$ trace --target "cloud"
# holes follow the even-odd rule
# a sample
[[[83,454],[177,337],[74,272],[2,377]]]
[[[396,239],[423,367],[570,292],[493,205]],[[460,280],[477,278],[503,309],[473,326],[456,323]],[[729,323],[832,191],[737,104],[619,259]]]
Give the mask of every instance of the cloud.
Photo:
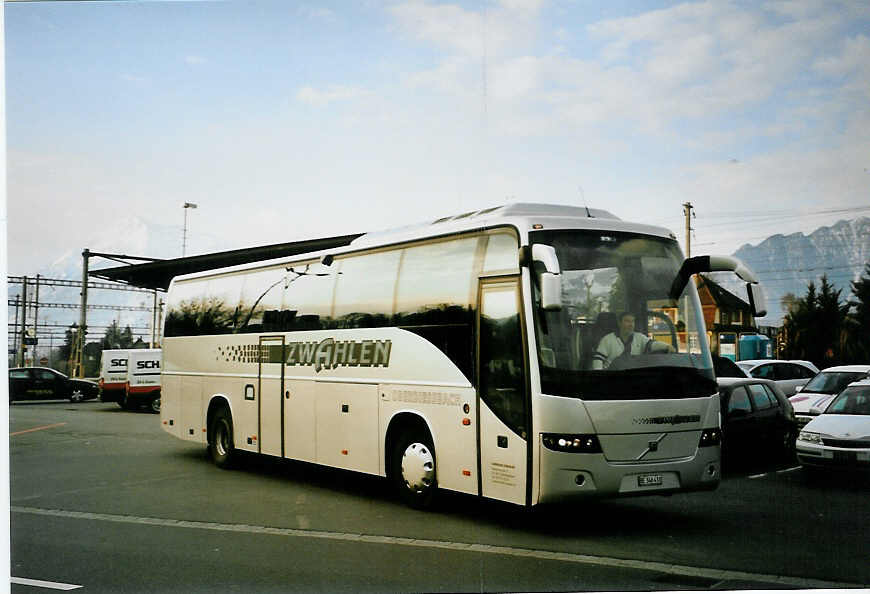
[[[196,55],[187,55],[184,59],[185,63],[192,65],[198,65],[206,63],[207,61],[206,59],[200,56]]]
[[[296,94],[296,98],[299,102],[318,107],[323,106],[336,101],[346,101],[367,95],[369,93],[361,88],[336,85],[332,85],[324,89],[320,90],[309,86],[301,87]]]
[[[618,120],[646,134],[672,134],[678,122],[701,122],[724,116],[746,117],[752,110],[769,109],[768,103],[793,89],[811,67],[814,72],[850,77],[841,87],[826,88],[827,95],[863,88],[870,56],[870,40],[861,34],[840,44],[842,33],[861,12],[846,5],[805,1],[769,3],[762,8],[730,2],[690,2],[633,16],[594,22],[585,27],[586,40],[594,45],[581,53],[565,54],[559,38],[534,46],[541,8],[504,2],[489,12],[416,0],[393,7],[392,12],[401,30],[417,40],[449,50],[438,65],[407,77],[413,84],[462,95],[482,93],[481,66],[484,62],[489,112],[510,114],[501,124],[503,131],[535,133],[536,124],[543,121],[549,130],[573,128],[576,132]],[[785,109],[794,110],[797,104],[807,105],[822,99],[791,94]],[[484,28],[487,41],[487,54],[483,50]],[[804,86],[819,82],[801,80]]]
[[[297,8],[297,13],[304,18],[322,20],[331,20],[335,18],[335,12],[331,9],[319,6],[306,5],[302,5]]]
[[[870,39],[863,34],[844,40],[841,52],[837,55],[830,55],[817,59],[812,66],[815,70],[823,74],[836,77],[850,74],[854,72],[862,72],[866,80],[868,76],[868,64],[870,64]]]
[[[127,82],[138,84],[141,84],[149,82],[149,78],[145,77],[134,75],[128,73],[124,73],[120,75],[121,79]]]
[[[484,3],[483,9],[475,11],[449,4],[434,4],[424,0],[414,0],[392,6],[391,11],[401,31],[418,40],[428,42],[466,56],[499,55],[512,52],[533,40],[535,35],[534,28],[529,25],[536,22],[543,2],[536,0],[502,0],[489,11]]]

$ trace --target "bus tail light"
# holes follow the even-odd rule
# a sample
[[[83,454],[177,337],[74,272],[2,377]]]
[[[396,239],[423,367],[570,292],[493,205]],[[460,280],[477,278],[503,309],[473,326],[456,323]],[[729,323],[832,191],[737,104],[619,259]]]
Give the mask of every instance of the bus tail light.
[[[592,434],[542,434],[542,443],[548,449],[561,452],[584,453],[602,453],[600,443],[596,435]]]
[[[721,430],[717,428],[713,428],[709,429],[705,429],[702,431],[699,443],[699,447],[707,447],[720,445],[721,441]]]

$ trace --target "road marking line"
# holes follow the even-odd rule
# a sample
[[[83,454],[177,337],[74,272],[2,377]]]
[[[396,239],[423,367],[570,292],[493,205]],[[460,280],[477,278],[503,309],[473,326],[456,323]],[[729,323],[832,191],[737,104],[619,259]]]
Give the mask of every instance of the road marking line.
[[[752,479],[756,479],[765,477],[769,473],[761,473],[763,474],[750,475],[746,478]]]
[[[63,423],[59,423],[48,425],[42,426],[20,431],[10,433],[10,436],[14,436],[27,433],[48,429],[62,426],[68,424],[65,422],[61,422]]]
[[[661,562],[646,561],[505,546],[361,534],[237,524],[229,524],[161,518],[128,516],[66,510],[11,506],[10,511],[15,513],[155,526],[308,538],[450,550],[462,552],[476,552],[610,567],[627,568],[668,574],[685,575],[723,581],[745,581],[766,583],[804,589],[860,588],[866,585],[787,576],[679,565]]]
[[[11,583],[15,584],[39,587],[67,591],[82,588],[82,585],[77,585],[46,581],[23,578],[11,577]]]

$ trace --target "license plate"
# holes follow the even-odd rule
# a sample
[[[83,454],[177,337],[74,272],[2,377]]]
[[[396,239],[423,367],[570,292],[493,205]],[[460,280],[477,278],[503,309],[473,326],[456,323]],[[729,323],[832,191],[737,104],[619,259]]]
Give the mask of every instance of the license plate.
[[[658,486],[662,485],[662,474],[648,474],[646,475],[640,475],[637,477],[638,487]]]

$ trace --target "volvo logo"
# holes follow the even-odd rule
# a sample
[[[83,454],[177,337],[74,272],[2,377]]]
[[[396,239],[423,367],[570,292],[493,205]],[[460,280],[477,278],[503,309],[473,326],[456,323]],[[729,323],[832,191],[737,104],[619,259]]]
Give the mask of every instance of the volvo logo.
[[[647,449],[636,458],[638,461],[643,459],[649,453],[658,451],[659,445],[664,439],[667,435],[666,433],[662,433],[659,437],[654,440],[649,441],[647,445]]]

